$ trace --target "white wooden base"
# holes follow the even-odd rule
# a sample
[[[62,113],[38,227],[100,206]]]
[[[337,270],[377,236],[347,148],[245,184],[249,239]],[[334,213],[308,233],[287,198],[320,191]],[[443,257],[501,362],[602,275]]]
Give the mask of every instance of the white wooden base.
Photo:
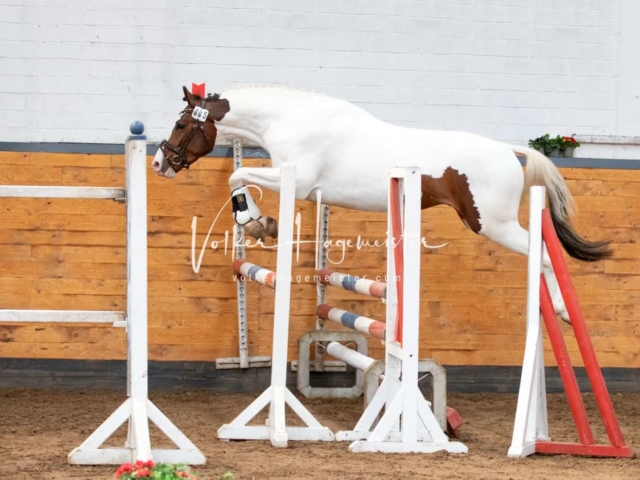
[[[334,441],[334,434],[327,427],[323,427],[302,404],[286,387],[276,386],[270,386],[252,403],[230,423],[221,426],[218,430],[218,438],[230,440],[270,440],[274,447],[283,448],[287,447],[288,440],[311,441]],[[289,406],[299,417],[305,423],[306,427],[286,427],[285,405]],[[269,418],[266,426],[258,425],[246,425],[268,405],[270,405]]]
[[[400,381],[400,387],[388,404],[386,400],[388,381],[385,379],[366,409],[353,431],[341,431],[336,433],[336,441],[353,441],[349,447],[350,451],[355,453],[366,452],[409,453],[430,453],[443,450],[452,453],[468,453],[468,448],[462,442],[451,442],[441,427],[430,407],[430,403],[424,398],[417,385],[410,384],[404,385]],[[416,404],[418,425],[405,426],[403,422],[403,413],[407,402],[404,395],[416,399]],[[372,426],[384,408],[385,412],[375,426]]]
[[[415,442],[413,443],[384,441],[380,442],[362,441],[353,442],[349,447],[349,451],[355,453],[372,452],[395,453],[432,453],[440,451],[447,451],[450,453],[467,453],[468,449],[465,445],[459,442]]]
[[[520,445],[513,445],[509,447],[508,453],[508,457],[515,458],[526,457],[532,455],[536,452],[536,442],[527,442]]]
[[[157,463],[186,463],[192,465],[203,465],[206,461],[204,456],[198,448],[148,399],[130,397],[78,447],[73,450],[68,456],[68,463],[75,465],[103,465],[108,464],[117,465],[128,462],[133,463],[137,460],[148,460],[152,459]],[[166,436],[176,444],[177,449],[151,449],[148,420],[153,422]],[[129,421],[129,435],[124,447],[118,448],[99,448],[125,421]]]

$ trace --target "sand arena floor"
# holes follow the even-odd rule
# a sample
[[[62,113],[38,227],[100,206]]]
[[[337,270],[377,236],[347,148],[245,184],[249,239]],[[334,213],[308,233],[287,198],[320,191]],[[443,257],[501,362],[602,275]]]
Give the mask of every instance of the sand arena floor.
[[[448,403],[459,411],[465,423],[459,430],[459,439],[469,447],[470,453],[463,455],[438,454],[422,455],[413,454],[393,455],[348,453],[348,443],[313,443],[291,442],[288,449],[273,449],[267,441],[225,442],[217,439],[216,430],[222,424],[229,421],[256,397],[249,395],[215,395],[200,391],[185,393],[151,393],[150,398],[202,449],[209,463],[196,469],[205,480],[219,479],[227,470],[233,472],[236,479],[430,479],[537,479],[581,479],[640,480],[640,460],[599,459],[562,456],[536,456],[525,459],[509,459],[506,455],[512,431],[517,396],[506,394],[450,394]],[[113,479],[116,468],[71,466],[67,464],[67,454],[78,445],[124,400],[121,392],[82,392],[0,389],[0,455],[3,478],[14,480]],[[362,411],[362,400],[303,400],[321,422],[335,431],[353,427]],[[612,397],[627,443],[636,452],[640,452],[640,394],[619,394]],[[549,420],[552,439],[562,441],[575,441],[575,430],[563,395],[549,395]],[[585,399],[597,441],[604,443],[607,439],[593,397],[587,394]],[[120,429],[108,444],[114,447],[124,440],[125,429]],[[153,429],[154,446],[171,446]]]

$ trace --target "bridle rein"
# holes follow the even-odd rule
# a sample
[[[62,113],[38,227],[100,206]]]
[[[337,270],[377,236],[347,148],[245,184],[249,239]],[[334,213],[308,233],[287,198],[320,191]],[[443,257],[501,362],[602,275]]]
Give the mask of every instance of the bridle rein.
[[[204,129],[204,125],[209,119],[208,111],[205,109],[206,99],[203,97],[200,107],[190,107],[183,110],[180,114],[181,116],[185,113],[190,113],[195,120],[188,135],[186,136],[178,147],[171,145],[167,140],[163,140],[159,146],[168,162],[176,172],[183,168],[188,169],[190,168],[185,156],[187,148],[194,135],[198,130],[202,131],[203,136],[212,151],[216,143],[210,141]],[[206,117],[203,121],[192,114],[198,109],[206,111]],[[213,97],[208,98],[218,99],[218,93]],[[211,118],[211,122],[215,124],[214,118]],[[171,156],[168,152],[172,154]]]

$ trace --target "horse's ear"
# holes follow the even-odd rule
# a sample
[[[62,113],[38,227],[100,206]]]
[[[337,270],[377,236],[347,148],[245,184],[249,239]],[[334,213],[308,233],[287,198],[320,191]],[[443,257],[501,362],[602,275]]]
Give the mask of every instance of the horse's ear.
[[[183,99],[183,100],[188,102],[189,106],[193,106],[194,104],[194,100],[193,95],[189,91],[186,86],[183,86],[183,91],[185,96]]]

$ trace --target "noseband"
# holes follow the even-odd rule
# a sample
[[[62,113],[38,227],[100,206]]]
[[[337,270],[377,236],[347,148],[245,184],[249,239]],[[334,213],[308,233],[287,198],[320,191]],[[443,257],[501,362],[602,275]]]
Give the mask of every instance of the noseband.
[[[186,138],[178,147],[174,147],[166,139],[161,142],[159,147],[162,151],[165,157],[176,172],[182,168],[189,169],[189,164],[186,159],[185,153],[190,142],[193,138],[196,131],[202,131],[203,136],[212,151],[215,145],[208,138],[204,129],[204,123],[207,121],[208,117],[203,121],[202,121],[192,116],[195,120],[188,135],[184,138]],[[181,115],[185,113],[191,113],[196,109],[192,108],[187,108],[181,112]],[[200,108],[204,110],[206,101],[203,97]],[[211,120],[215,125],[215,122],[212,118]],[[174,155],[171,155],[167,152],[170,152]]]

